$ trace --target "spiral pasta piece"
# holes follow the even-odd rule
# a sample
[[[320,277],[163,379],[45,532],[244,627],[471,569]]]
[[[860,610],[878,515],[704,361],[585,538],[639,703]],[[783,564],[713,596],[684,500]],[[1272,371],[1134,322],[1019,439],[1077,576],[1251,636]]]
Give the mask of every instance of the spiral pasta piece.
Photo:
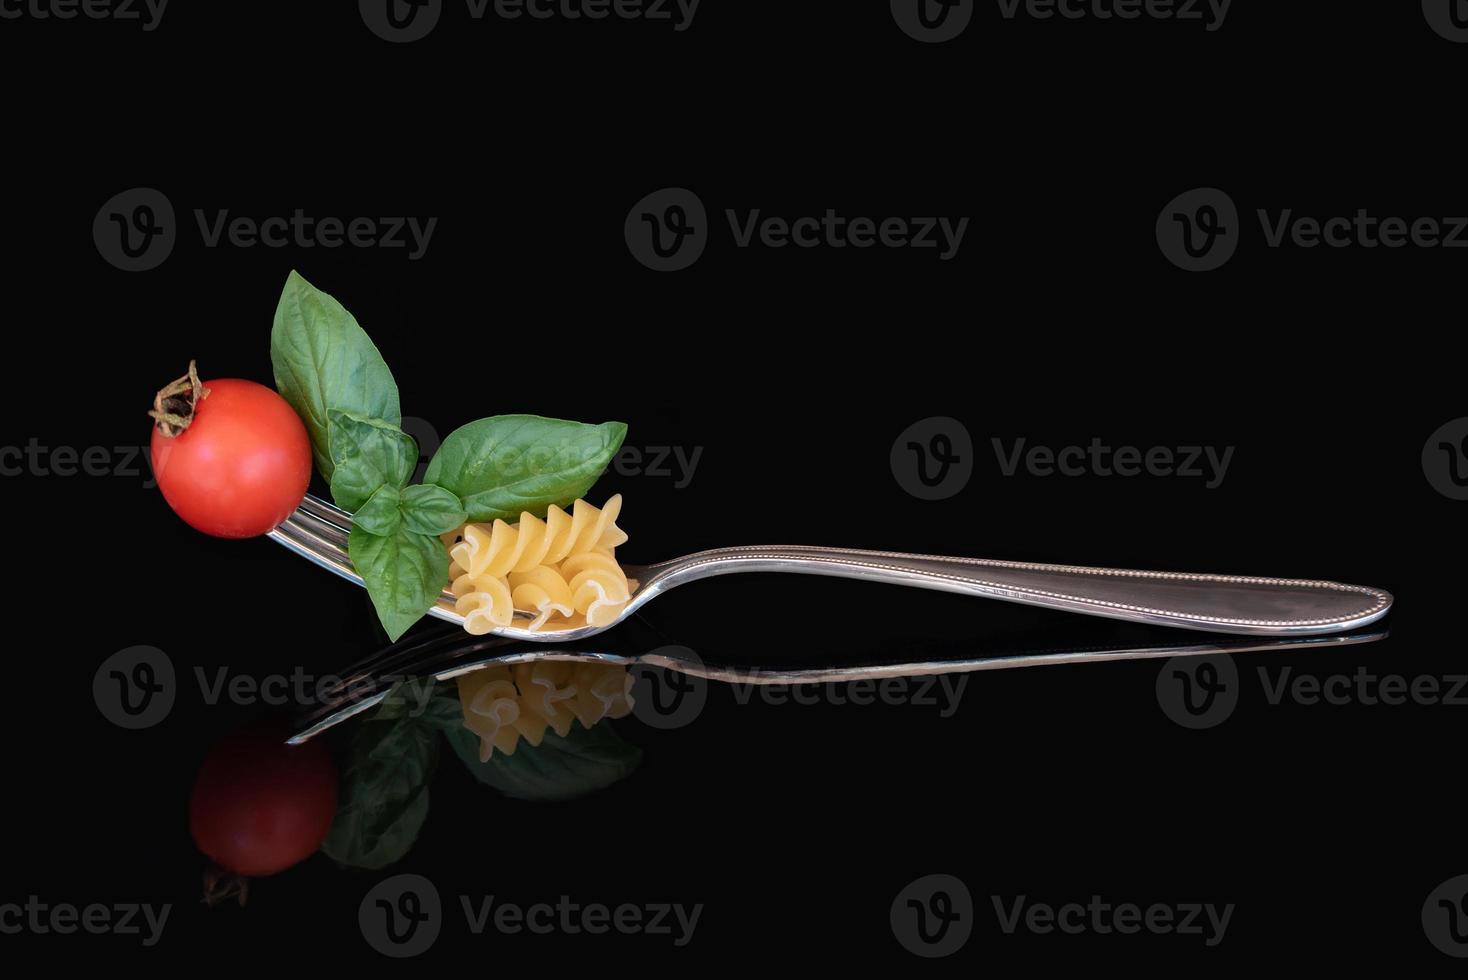
[[[451,592],[457,597],[456,610],[465,617],[465,629],[477,635],[514,624],[515,609],[534,614],[524,626],[531,630],[571,629],[582,625],[605,626],[615,622],[635,588],[614,558],[614,549],[628,538],[616,523],[623,499],[617,494],[600,509],[581,498],[575,501],[570,512],[552,505],[543,521],[526,511],[516,523],[467,524],[442,538],[450,553]]]
[[[625,667],[616,663],[537,662],[505,667],[489,667],[460,676],[457,681],[465,727],[480,738],[480,762],[488,762],[496,752],[513,755],[521,738],[534,747],[541,745],[548,728],[564,739],[578,720],[587,730],[603,719],[625,717],[633,709],[633,678]]]

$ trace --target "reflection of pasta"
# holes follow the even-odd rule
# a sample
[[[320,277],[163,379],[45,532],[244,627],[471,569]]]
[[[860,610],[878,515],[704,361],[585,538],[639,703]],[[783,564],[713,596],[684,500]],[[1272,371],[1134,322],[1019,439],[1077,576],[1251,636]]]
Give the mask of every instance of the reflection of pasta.
[[[479,635],[513,623],[514,609],[537,613],[525,626],[532,631],[608,625],[616,620],[634,587],[615,560],[614,549],[628,538],[615,522],[621,507],[621,495],[615,495],[600,510],[583,499],[575,500],[571,513],[552,505],[543,521],[526,512],[515,525],[496,519],[491,525],[468,524],[442,537],[452,558],[450,568],[451,592],[457,597],[456,610],[465,617],[465,629]]]
[[[624,667],[613,664],[539,661],[507,667],[488,667],[457,678],[465,726],[480,737],[480,761],[488,761],[497,750],[506,755],[513,754],[521,737],[532,746],[541,745],[548,727],[562,738],[569,734],[574,720],[589,729],[603,718],[622,718],[631,712],[633,678]]]

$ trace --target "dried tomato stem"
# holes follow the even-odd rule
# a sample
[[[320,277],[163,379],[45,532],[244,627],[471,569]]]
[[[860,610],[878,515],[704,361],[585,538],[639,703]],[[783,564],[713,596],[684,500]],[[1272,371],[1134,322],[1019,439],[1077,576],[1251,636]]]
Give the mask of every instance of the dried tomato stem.
[[[175,437],[185,431],[192,422],[195,410],[199,401],[208,396],[209,392],[200,382],[195,361],[191,359],[187,374],[167,385],[156,394],[152,409],[147,414],[155,420],[158,429],[167,437]]]
[[[249,878],[230,872],[211,862],[206,868],[203,875],[204,886],[203,903],[210,907],[235,899],[242,908],[247,904]]]

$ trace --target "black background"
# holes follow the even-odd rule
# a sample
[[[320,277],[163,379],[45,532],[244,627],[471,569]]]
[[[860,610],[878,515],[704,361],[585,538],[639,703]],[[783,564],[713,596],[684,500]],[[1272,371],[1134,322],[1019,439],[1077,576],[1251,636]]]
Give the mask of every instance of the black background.
[[[1189,732],[1159,710],[1156,661],[993,672],[972,677],[956,715],[917,705],[742,705],[720,688],[696,724],[669,734],[620,723],[647,754],[641,771],[614,789],[569,805],[514,804],[477,785],[450,757],[440,769],[423,838],[396,870],[426,874],[450,905],[443,935],[424,960],[484,965],[659,964],[914,966],[887,924],[891,900],[913,879],[939,871],[963,878],[977,901],[974,937],[943,965],[1145,963],[1217,971],[1260,962],[1453,965],[1423,936],[1421,903],[1438,883],[1468,870],[1457,819],[1460,706],[1270,705],[1254,669],[1449,677],[1462,671],[1456,623],[1461,509],[1424,478],[1423,442],[1462,410],[1458,251],[1265,248],[1254,209],[1412,217],[1465,214],[1453,97],[1468,50],[1433,34],[1416,5],[1235,4],[1221,30],[1172,21],[1006,21],[984,3],[960,39],[923,46],[898,31],[885,4],[705,4],[688,31],[640,21],[473,21],[453,2],[429,39],[392,46],[368,33],[352,4],[179,4],[153,33],[118,22],[0,20],[6,100],[7,444],[115,448],[144,443],[150,394],[196,357],[205,375],[269,379],[268,326],[290,268],[339,298],[372,335],[398,378],[405,413],[447,431],[480,416],[514,411],[630,424],[628,446],[703,449],[691,481],[609,474],[594,495],[623,491],[631,562],[735,543],[799,542],[1029,560],[1336,579],[1395,592],[1389,640],[1335,651],[1239,657],[1242,697],[1222,726]],[[379,643],[364,595],[267,543],[207,540],[176,520],[142,474],[8,476],[11,670],[4,726],[10,753],[2,900],[174,904],[153,959],[354,967],[382,962],[360,936],[357,903],[382,875],[342,873],[321,857],[257,885],[247,909],[195,905],[201,863],[185,827],[189,781],[210,743],[250,712],[201,702],[193,668],[258,675],[339,669]],[[769,666],[981,649],[1011,632],[1076,626],[956,597],[893,594],[877,586],[727,579],[680,589],[647,609],[648,624],[709,660]],[[705,905],[693,942],[677,950],[666,937],[470,936],[453,896]],[[850,216],[968,216],[968,234],[952,262],[923,251],[734,248],[722,211],[818,216],[828,207]],[[989,896],[1045,902],[1236,903],[1223,943],[1176,935],[1005,935]],[[438,217],[421,261],[400,250],[204,247],[193,210],[265,218],[301,210],[314,217]],[[1235,446],[1227,479],[1002,476],[989,443],[994,437],[1044,445]],[[621,226],[634,201],[667,185],[694,189],[715,220],[712,244],[691,269],[657,275],[629,256]],[[135,643],[163,648],[185,679],[177,708],[156,728],[124,733],[100,716],[89,692],[100,661]],[[1168,200],[1199,185],[1227,190],[1245,217],[1239,253],[1219,271],[1188,275],[1163,259],[1152,229]],[[101,259],[90,226],[103,201],[139,185],[163,190],[180,216],[179,245],[157,270],[126,274]],[[917,501],[894,480],[888,450],[908,424],[937,414],[959,418],[975,440],[975,477],[951,500]],[[21,934],[3,940],[55,956],[134,957],[138,937]]]

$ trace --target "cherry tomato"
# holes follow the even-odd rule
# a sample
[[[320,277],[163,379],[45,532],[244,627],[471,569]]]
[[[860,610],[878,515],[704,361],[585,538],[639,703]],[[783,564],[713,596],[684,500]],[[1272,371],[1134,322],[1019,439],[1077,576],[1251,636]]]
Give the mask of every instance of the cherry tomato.
[[[299,863],[317,850],[329,830],[336,811],[338,775],[328,749],[320,739],[289,747],[274,730],[252,729],[232,735],[210,751],[197,775],[190,802],[190,830],[198,849],[223,869],[245,876],[270,876]]]
[[[312,470],[311,445],[305,427],[290,405],[276,391],[246,379],[222,379],[202,382],[207,395],[197,402],[190,424],[177,436],[166,436],[159,427],[154,427],[151,444],[152,467],[166,501],[184,521],[201,532],[225,538],[244,538],[266,533],[284,520],[304,498]]]

